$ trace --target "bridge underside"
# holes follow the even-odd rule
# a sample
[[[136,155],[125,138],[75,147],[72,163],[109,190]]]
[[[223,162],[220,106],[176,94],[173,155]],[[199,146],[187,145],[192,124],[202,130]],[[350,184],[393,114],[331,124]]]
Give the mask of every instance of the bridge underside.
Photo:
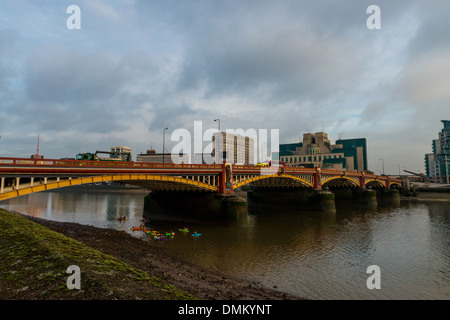
[[[359,182],[354,178],[350,178],[345,176],[343,177],[335,177],[327,179],[322,182],[322,189],[327,187],[331,189],[354,188],[360,188]],[[382,181],[377,179],[368,179],[364,181],[365,188],[372,189],[383,189],[387,188],[386,181]],[[401,189],[402,185],[397,182],[391,182],[388,188],[397,189]]]
[[[336,178],[338,179],[333,179],[326,182],[322,184],[322,188],[326,188],[325,187],[332,189],[337,188],[358,188],[359,186],[354,180],[350,179],[340,178]]]
[[[311,188],[312,184],[302,179],[285,175],[278,176],[261,176],[253,178],[243,182],[237,186],[241,186],[249,184],[253,187],[258,188],[275,188],[279,189],[294,188],[296,189],[301,188]]]
[[[313,188],[313,182],[299,177],[283,174],[285,175],[260,176],[245,180],[235,185],[235,187],[238,187],[246,185],[250,185],[256,188],[277,188],[281,189],[290,188]],[[360,187],[359,183],[354,179],[346,177],[334,177],[329,179],[324,178],[321,184],[322,188],[336,189],[349,188],[351,189]],[[374,189],[386,188],[386,183],[383,181],[372,179],[365,181],[365,188]],[[402,186],[398,183],[394,182],[389,185],[394,189],[401,189]]]
[[[216,187],[203,182],[181,177],[154,175],[110,175],[106,176],[76,177],[78,178],[69,177],[61,177],[29,178],[25,177],[19,178],[2,178],[0,201],[32,193],[61,188],[86,184],[106,182],[119,182],[138,186],[149,190],[158,191],[178,191],[183,192],[187,191],[208,192],[213,192],[218,191]]]
[[[150,180],[146,181],[138,180],[131,180],[127,181],[120,181],[128,184],[138,186],[145,189],[156,191],[167,191],[190,192],[212,192],[216,190],[214,190],[204,187],[180,181],[176,182],[172,181],[160,181]]]

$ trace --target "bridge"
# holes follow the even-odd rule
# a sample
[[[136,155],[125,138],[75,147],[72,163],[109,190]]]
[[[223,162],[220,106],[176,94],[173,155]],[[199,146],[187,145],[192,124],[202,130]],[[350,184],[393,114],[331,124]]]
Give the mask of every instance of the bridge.
[[[107,182],[119,182],[138,186],[154,191],[176,191],[181,192],[192,191],[223,194],[232,194],[236,189],[250,184],[257,188],[265,189],[269,188],[284,189],[310,189],[315,190],[339,188],[347,188],[374,189],[379,188],[388,189],[395,188],[400,189],[403,185],[403,180],[358,172],[331,170],[318,168],[272,167],[264,167],[249,165],[213,164],[183,164],[179,165],[171,164],[115,161],[97,161],[15,158],[0,158],[0,201],[32,193],[66,187],[92,183]]]

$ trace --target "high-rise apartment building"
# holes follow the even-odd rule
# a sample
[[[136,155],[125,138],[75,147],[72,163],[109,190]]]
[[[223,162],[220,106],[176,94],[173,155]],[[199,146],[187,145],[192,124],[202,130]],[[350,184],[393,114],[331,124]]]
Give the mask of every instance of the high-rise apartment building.
[[[426,174],[430,179],[431,182],[439,183],[443,183],[450,184],[450,120],[441,120],[444,126],[438,134],[438,139],[434,139],[432,142],[432,153],[426,154],[425,157],[425,166]]]
[[[214,134],[212,138],[213,145],[212,156],[215,163],[222,163],[224,159],[227,163],[240,164],[255,164],[254,155],[254,139],[236,134],[225,132],[219,132]]]

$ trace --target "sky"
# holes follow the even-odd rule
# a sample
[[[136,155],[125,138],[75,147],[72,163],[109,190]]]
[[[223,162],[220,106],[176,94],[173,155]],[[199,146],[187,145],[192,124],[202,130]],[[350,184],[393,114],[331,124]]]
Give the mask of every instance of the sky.
[[[383,162],[386,174],[397,174],[400,168],[416,172],[424,172],[424,155],[431,152],[431,142],[442,128],[441,120],[450,118],[450,2],[446,0],[425,1],[305,0],[168,0],[164,1],[136,0],[107,1],[103,0],[68,1],[62,0],[0,0],[0,157],[28,157],[35,153],[38,133],[40,138],[40,153],[50,160],[73,156],[80,152],[93,152],[119,145],[129,146],[135,155],[152,148],[162,153],[163,129],[167,127],[166,149],[170,150],[178,143],[170,139],[174,130],[181,128],[194,132],[194,121],[201,121],[203,130],[217,127],[219,118],[221,129],[279,129],[279,143],[296,143],[308,132],[326,132],[333,144],[337,139],[367,138],[369,169],[380,175]],[[380,9],[379,29],[369,29],[366,22],[373,15],[366,8],[376,4]],[[79,29],[68,28],[74,17],[67,9],[71,4],[79,7]]]

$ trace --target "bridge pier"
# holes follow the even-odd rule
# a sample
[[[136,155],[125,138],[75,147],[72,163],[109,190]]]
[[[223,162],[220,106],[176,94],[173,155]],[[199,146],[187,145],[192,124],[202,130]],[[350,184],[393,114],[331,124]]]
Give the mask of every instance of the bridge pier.
[[[336,203],[340,206],[356,206],[362,209],[376,210],[379,205],[385,206],[396,207],[400,207],[400,195],[399,191],[395,189],[379,188],[372,189],[360,188],[342,188],[338,189],[333,189],[332,191],[335,195],[336,199]]]
[[[168,220],[200,221],[219,222],[231,223],[248,226],[247,215],[247,204],[246,200],[231,194],[191,192],[151,192],[145,197],[144,204],[144,217],[152,219],[158,218]]]
[[[393,189],[378,189],[377,192],[377,197],[380,203],[384,205],[395,206],[399,207],[400,205],[400,194],[399,190]]]
[[[355,203],[360,204],[372,205],[377,203],[377,193],[374,189],[358,188],[345,188],[341,189],[335,189],[331,190],[335,196],[337,202],[346,201],[350,201]]]
[[[353,190],[350,188],[340,188],[338,189],[332,189],[331,192],[333,192],[335,196],[335,200],[336,202],[347,201],[352,201],[354,196],[353,194]]]
[[[376,206],[377,204],[377,195],[376,190],[363,188],[364,189],[354,189],[352,192],[353,197],[354,201],[358,204],[372,206]]]
[[[247,201],[249,207],[284,207],[292,209],[309,211],[330,212],[335,212],[336,210],[334,193],[318,189],[307,189],[285,190],[277,190],[271,189],[269,190],[257,189],[247,191]]]
[[[334,193],[336,199],[336,203],[339,208],[349,208],[347,207],[357,208],[360,210],[367,210],[372,211],[378,209],[377,193],[374,189],[359,188],[339,188],[330,190]]]

